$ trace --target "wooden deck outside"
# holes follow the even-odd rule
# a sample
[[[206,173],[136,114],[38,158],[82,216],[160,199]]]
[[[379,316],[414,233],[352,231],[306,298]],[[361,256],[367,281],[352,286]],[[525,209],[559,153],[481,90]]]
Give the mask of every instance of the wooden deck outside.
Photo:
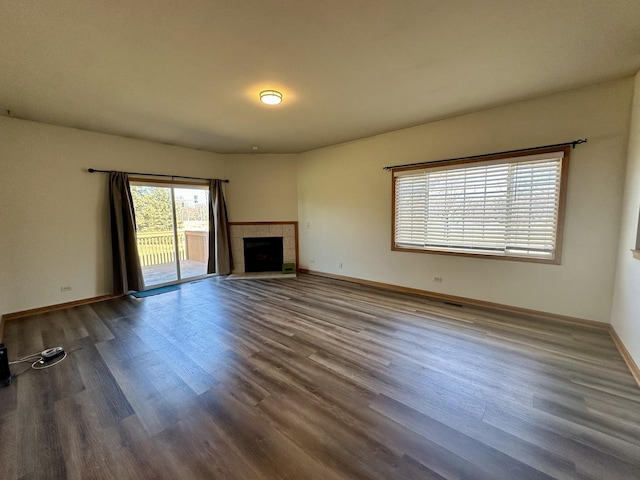
[[[176,263],[171,262],[154,265],[142,266],[142,270],[146,288],[177,281]],[[207,268],[207,264],[205,263],[193,260],[180,260],[181,272],[181,278],[184,279],[205,275]]]

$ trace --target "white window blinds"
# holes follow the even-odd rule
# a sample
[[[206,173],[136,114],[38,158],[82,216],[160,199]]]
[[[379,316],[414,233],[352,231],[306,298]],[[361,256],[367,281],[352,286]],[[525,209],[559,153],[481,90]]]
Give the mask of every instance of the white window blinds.
[[[551,259],[555,257],[563,152],[555,152],[514,158],[394,172],[395,190],[395,212],[394,239],[396,247],[403,248]]]

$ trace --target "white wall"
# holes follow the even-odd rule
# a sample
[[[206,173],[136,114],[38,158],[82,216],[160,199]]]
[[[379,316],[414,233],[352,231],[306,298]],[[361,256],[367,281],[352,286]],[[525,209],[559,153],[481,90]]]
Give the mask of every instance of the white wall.
[[[107,169],[221,178],[224,174],[222,155],[120,137],[8,118],[0,116],[0,314],[57,304],[111,293],[110,241],[108,231],[107,174],[87,173],[86,168]],[[71,292],[60,292],[60,286],[71,286]]]
[[[638,265],[628,253],[637,224],[640,172],[638,122],[636,118],[630,143],[628,138],[633,79],[626,79],[471,114],[298,155],[222,155],[25,121],[0,116],[0,314],[82,299],[111,292],[106,176],[86,173],[86,167],[229,178],[227,193],[230,221],[300,220],[301,266],[304,268],[606,322],[611,312],[627,144],[630,144],[629,171],[613,319],[617,329],[637,359],[639,354],[637,309]],[[569,185],[563,264],[558,266],[391,251],[391,178],[384,165],[477,154],[572,140],[588,136],[589,142],[573,151]],[[62,285],[72,286],[72,292],[59,292]],[[445,278],[442,284],[433,283],[434,275]]]
[[[609,322],[620,221],[620,212],[633,81],[625,79],[466,115],[302,154],[298,166],[298,195],[300,231],[300,262],[302,268],[398,285],[603,322]],[[382,170],[382,166],[465,156],[569,141],[587,136],[589,142],[572,151],[569,181],[562,265],[557,266],[510,261],[391,251],[391,174]],[[433,276],[443,277],[443,283],[434,283]]]
[[[245,154],[224,155],[225,173],[230,182],[227,186],[228,215],[231,222],[292,221],[297,220],[297,155],[287,154]]]
[[[640,260],[633,258],[630,250],[634,248],[638,226],[638,218],[640,210],[640,71],[635,78],[635,85],[629,141],[625,191],[624,196],[616,279],[611,320],[613,326],[637,364],[640,365]]]

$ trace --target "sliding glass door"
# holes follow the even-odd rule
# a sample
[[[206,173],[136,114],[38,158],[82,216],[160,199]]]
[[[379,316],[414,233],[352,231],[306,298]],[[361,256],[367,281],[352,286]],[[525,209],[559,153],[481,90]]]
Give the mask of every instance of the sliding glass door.
[[[158,183],[131,181],[131,189],[136,217],[138,250],[146,288],[175,283],[201,276],[206,275],[208,256],[208,188],[204,186],[175,183]]]
[[[191,187],[175,187],[174,192],[175,215],[179,245],[182,245],[182,252],[179,258],[179,273],[183,279],[205,275],[207,271],[209,244],[209,217],[208,200],[209,192],[207,186],[198,189]]]

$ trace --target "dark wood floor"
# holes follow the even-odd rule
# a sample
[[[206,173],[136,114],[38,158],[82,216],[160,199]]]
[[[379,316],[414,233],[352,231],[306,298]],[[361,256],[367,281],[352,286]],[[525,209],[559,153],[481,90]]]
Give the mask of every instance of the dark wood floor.
[[[324,479],[640,479],[640,392],[605,330],[531,320],[449,306],[421,298],[302,274],[298,279],[241,281],[203,280],[162,295],[138,299],[128,297],[15,320],[6,324],[5,337],[11,360],[59,344],[71,352],[65,361],[49,370],[37,371],[12,366],[18,377],[12,386],[0,389],[0,462],[2,479],[292,479],[299,480]]]

